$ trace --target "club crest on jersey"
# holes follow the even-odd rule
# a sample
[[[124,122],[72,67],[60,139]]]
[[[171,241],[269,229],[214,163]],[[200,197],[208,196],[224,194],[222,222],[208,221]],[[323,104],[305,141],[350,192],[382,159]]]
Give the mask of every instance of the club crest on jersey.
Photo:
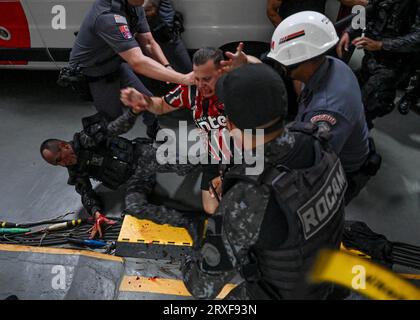
[[[124,38],[128,40],[133,38],[132,34],[127,25],[126,25],[119,26],[119,29]]]

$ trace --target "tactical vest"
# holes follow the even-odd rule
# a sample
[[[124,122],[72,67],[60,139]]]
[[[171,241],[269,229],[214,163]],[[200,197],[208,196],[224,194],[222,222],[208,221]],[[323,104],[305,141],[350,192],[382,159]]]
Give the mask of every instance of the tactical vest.
[[[274,163],[258,176],[246,176],[238,173],[233,169],[225,175],[223,189],[225,193],[237,180],[243,180],[268,190],[275,199],[279,209],[278,214],[284,215],[287,222],[288,236],[285,242],[275,250],[268,250],[264,248],[264,244],[259,241],[249,250],[249,264],[242,267],[242,275],[246,281],[249,294],[254,299],[321,299],[326,297],[331,289],[330,285],[310,287],[304,283],[306,273],[311,267],[314,259],[321,248],[339,248],[344,225],[344,210],[343,199],[347,186],[346,176],[338,158],[334,153],[323,147],[323,143],[318,138],[314,138],[308,148],[314,147],[316,163],[311,167],[304,169],[292,169],[285,166],[281,163]],[[314,129],[310,129],[302,128],[289,128],[296,133],[296,140],[300,136],[314,133]],[[261,235],[265,230],[260,230]]]
[[[102,114],[98,113],[82,119],[84,129],[83,134],[76,134],[73,141],[78,158],[78,171],[87,173],[91,177],[101,182],[107,187],[114,190],[126,182],[133,174],[136,163],[136,158],[133,141],[120,137],[110,137],[107,135],[106,128],[107,121]],[[90,139],[91,141],[82,143],[82,139]]]

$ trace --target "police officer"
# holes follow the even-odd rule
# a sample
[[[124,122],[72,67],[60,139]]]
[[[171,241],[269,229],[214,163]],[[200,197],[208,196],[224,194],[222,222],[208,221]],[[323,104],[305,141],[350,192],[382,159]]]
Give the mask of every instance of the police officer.
[[[75,186],[76,192],[80,194],[83,205],[87,212],[95,218],[95,226],[91,234],[91,238],[95,237],[96,233],[102,234],[101,225],[113,223],[103,216],[103,204],[100,198],[93,189],[90,179],[94,179],[101,182],[105,187],[115,190],[127,182],[127,189],[125,199],[127,209],[137,208],[140,203],[137,193],[146,185],[144,172],[152,172],[155,176],[156,172],[176,172],[181,175],[186,175],[192,168],[187,166],[167,165],[158,165],[156,158],[156,151],[149,139],[137,139],[131,141],[119,136],[129,131],[135,124],[139,111],[134,108],[109,123],[101,113],[82,119],[84,130],[75,134],[73,140],[69,142],[56,139],[48,139],[41,144],[40,151],[44,160],[50,164],[67,168],[69,175],[68,184]],[[164,210],[155,213],[155,218],[158,222],[161,216],[166,214]],[[170,222],[175,225],[182,222],[175,217]]]
[[[285,129],[284,120],[287,110],[286,90],[280,76],[268,66],[261,64],[242,66],[219,80],[217,94],[224,100],[230,133],[241,138],[244,143],[244,153],[253,152],[264,158],[264,169],[258,174],[249,172],[250,165],[244,163],[235,165],[225,174],[223,182],[223,197],[216,213],[208,220],[205,238],[196,255],[189,256],[183,268],[184,283],[194,297],[204,299],[214,299],[225,285],[239,273],[245,280],[227,297],[234,299],[323,299],[329,295],[331,286],[312,286],[305,283],[305,276],[312,264],[313,259],[321,248],[338,248],[343,228],[344,214],[343,198],[347,185],[344,172],[336,155],[330,151],[321,138],[314,136],[317,127],[310,123],[293,123]],[[260,142],[254,133],[246,132],[246,129],[264,129],[264,135]]]
[[[372,7],[367,13],[366,21],[367,21],[366,29],[362,35],[355,38],[358,30],[349,29],[343,35],[336,51],[340,57],[344,50],[349,49],[350,39],[354,38],[351,44],[365,51],[365,55],[363,59],[359,78],[362,89],[362,95],[368,123],[370,128],[374,127],[372,122],[376,117],[381,117],[393,111],[395,107],[394,101],[398,84],[402,77],[418,58],[415,53],[420,52],[420,0],[373,0],[369,2]]]
[[[112,121],[122,114],[122,105],[119,98],[120,88],[131,86],[150,96],[151,92],[144,86],[135,73],[158,80],[181,84],[192,84],[192,74],[185,75],[174,71],[151,33],[142,7],[144,0],[96,0],[86,16],[83,22],[70,56],[70,67],[79,68],[88,81],[90,90],[97,110],[105,114]],[[156,118],[150,114],[146,114],[144,119],[148,129],[149,136],[154,136],[157,129]]]
[[[283,20],[296,13],[303,11],[315,11],[321,13],[325,13],[326,0],[267,0],[267,16],[276,28],[281,22]],[[366,6],[369,0],[339,0],[343,5],[348,7],[352,7],[356,5],[361,5]]]
[[[181,34],[184,30],[183,25],[183,17],[181,13],[175,10],[172,0],[146,0],[144,6],[147,19],[153,36],[159,44],[174,69],[183,73],[187,73],[192,71],[192,62],[186,47],[182,39]]]
[[[379,169],[381,159],[375,150],[373,140],[369,139],[369,132],[367,127],[359,85],[353,72],[344,62],[326,55],[329,50],[335,47],[339,40],[333,25],[329,19],[320,13],[305,11],[291,16],[283,21],[276,29],[272,38],[272,48],[267,62],[280,72],[284,72],[293,79],[305,83],[299,98],[299,107],[296,121],[310,122],[318,126],[321,131],[328,132],[330,136],[330,142],[334,150],[339,156],[347,176],[349,186],[346,196],[346,203],[350,202],[358,194],[368,181]],[[256,58],[247,56],[240,50],[234,54],[228,54],[232,61],[223,63],[235,66],[245,62],[257,63]]]

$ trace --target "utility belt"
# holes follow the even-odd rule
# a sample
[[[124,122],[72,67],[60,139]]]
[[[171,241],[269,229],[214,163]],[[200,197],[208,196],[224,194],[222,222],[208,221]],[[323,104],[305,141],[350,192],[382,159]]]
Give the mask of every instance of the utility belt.
[[[92,97],[88,83],[86,77],[82,72],[82,69],[79,67],[68,66],[61,69],[57,82],[58,85],[65,88],[70,88],[77,94],[78,94],[81,99],[87,101],[93,101],[93,97]]]
[[[112,82],[118,79],[119,77],[119,70],[117,70],[113,72],[105,75],[99,76],[85,76],[86,81],[89,83],[93,83],[105,80],[108,82]]]
[[[179,12],[177,10],[174,16],[173,26],[170,26],[158,16],[154,18],[149,20],[149,24],[153,35],[156,40],[160,42],[165,43],[178,40],[180,36],[185,30],[183,23],[184,23],[183,15]]]

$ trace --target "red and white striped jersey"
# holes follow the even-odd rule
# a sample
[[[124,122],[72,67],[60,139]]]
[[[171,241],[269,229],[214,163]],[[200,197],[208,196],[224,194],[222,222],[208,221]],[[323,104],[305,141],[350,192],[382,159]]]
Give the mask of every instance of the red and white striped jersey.
[[[206,147],[212,157],[220,161],[221,159],[220,154],[227,160],[233,156],[229,150],[231,145],[226,126],[226,117],[224,111],[224,106],[215,95],[209,98],[206,98],[202,96],[196,86],[179,85],[164,97],[166,103],[175,108],[184,109],[188,109],[192,111],[194,121],[198,129],[205,133],[204,135],[207,142]],[[209,141],[218,141],[217,147],[212,146]],[[218,135],[213,137],[213,140],[210,140],[211,135]]]

